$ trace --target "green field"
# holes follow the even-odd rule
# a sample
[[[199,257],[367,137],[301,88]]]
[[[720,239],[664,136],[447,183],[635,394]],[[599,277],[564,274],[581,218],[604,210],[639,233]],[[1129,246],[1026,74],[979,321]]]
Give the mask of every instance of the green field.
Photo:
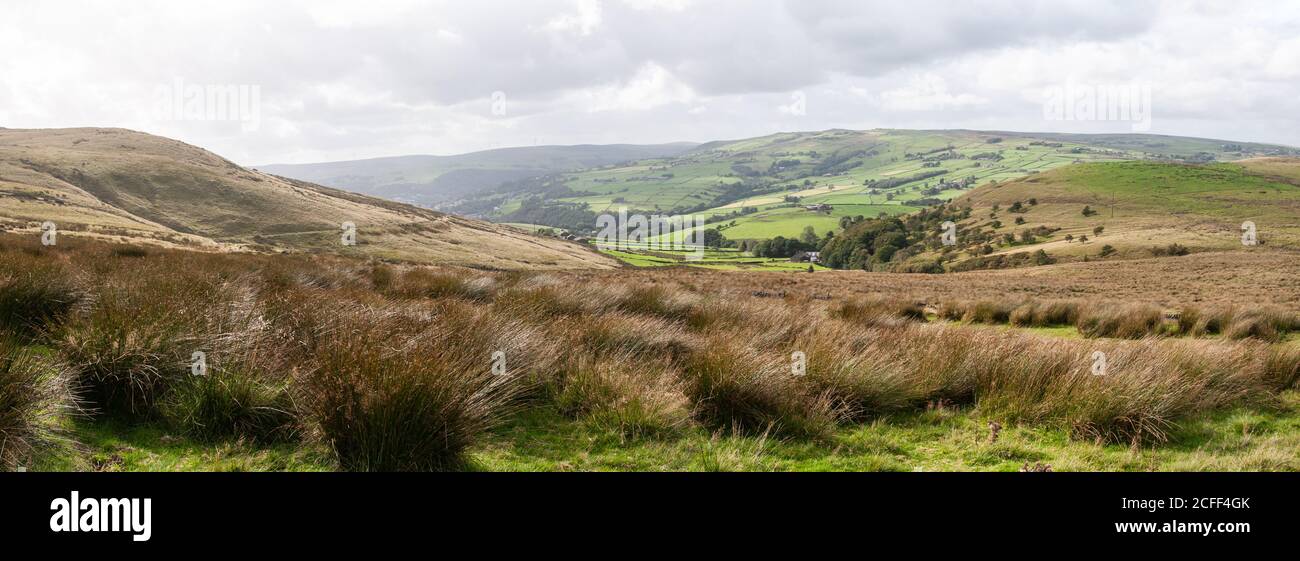
[[[551,202],[582,204],[597,214],[625,208],[632,212],[721,216],[728,240],[751,240],[798,236],[805,226],[813,226],[820,236],[839,229],[839,217],[904,214],[925,206],[928,201],[956,199],[977,186],[1019,179],[1076,163],[1150,159],[1204,159],[1229,160],[1287,150],[1249,143],[1239,152],[1227,152],[1222,141],[1149,135],[1071,135],[960,131],[871,130],[865,131],[833,130],[807,133],[784,133],[737,141],[708,143],[682,155],[563,174],[563,183],[572,196],[547,195]],[[496,215],[503,216],[519,208],[519,201],[531,194],[521,193],[498,204]],[[804,206],[831,205],[830,212],[807,211]],[[743,190],[729,192],[729,187],[744,183]],[[921,173],[937,174],[915,179]]]

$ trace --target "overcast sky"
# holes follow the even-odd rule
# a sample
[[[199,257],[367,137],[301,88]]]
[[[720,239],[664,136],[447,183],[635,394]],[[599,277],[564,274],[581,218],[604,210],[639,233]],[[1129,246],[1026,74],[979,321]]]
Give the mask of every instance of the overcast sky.
[[[296,163],[409,154],[448,154],[515,145],[704,141],[827,128],[960,128],[1034,131],[1133,132],[1135,123],[1122,120],[1058,120],[1043,109],[1052,92],[1116,85],[1150,87],[1150,132],[1300,145],[1300,5],[1289,2],[1002,1],[720,0],[464,0],[140,1],[98,2],[6,0],[0,27],[0,126],[12,128],[94,126],[131,128],[195,143],[243,164]],[[224,116],[192,103],[214,99],[208,85],[246,93],[244,109]]]

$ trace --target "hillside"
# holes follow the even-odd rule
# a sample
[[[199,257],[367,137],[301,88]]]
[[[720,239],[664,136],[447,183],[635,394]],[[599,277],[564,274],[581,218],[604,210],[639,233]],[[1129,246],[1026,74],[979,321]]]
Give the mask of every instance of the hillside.
[[[94,236],[146,240],[162,244],[206,247],[210,249],[284,251],[331,251],[394,259],[498,269],[551,269],[613,266],[613,261],[572,243],[529,235],[513,229],[244,169],[208,151],[176,141],[122,129],[58,129],[54,130],[0,130],[0,220],[6,229],[33,231],[44,221],[56,222],[60,231]],[[341,245],[341,225],[347,221],[357,225],[357,244],[348,248]]]
[[[420,155],[308,164],[275,164],[256,166],[260,171],[394,200],[430,206],[471,196],[504,183],[556,172],[572,171],[645,159],[675,156],[696,147],[691,143],[673,143],[657,145],[632,145],[628,144],[518,147],[496,149],[451,156]]]
[[[954,199],[972,187],[994,181],[1014,180],[1075,163],[1130,160],[1185,162],[1226,161],[1258,156],[1296,153],[1294,149],[1278,146],[1152,135],[1073,135],[955,130],[939,131],[881,130],[835,130],[776,134],[757,138],[708,143],[675,157],[642,160],[629,165],[604,167],[521,182],[445,207],[454,212],[509,222],[529,222],[576,230],[594,223],[594,215],[622,207],[654,213],[703,214],[711,218],[729,240],[753,240],[798,236],[809,225],[820,235],[841,229],[844,218],[908,214],[935,202]]]
[[[1300,249],[1300,159],[1261,158],[1232,163],[1193,165],[1138,161],[1079,164],[1011,182],[985,185],[954,201],[955,207],[972,207],[971,218],[962,222],[963,238],[975,229],[993,234],[994,255],[1042,250],[1054,257],[1073,260],[1100,258],[1103,246],[1111,246],[1115,253],[1107,258],[1134,258],[1212,250]],[[1007,244],[996,241],[1009,233],[1020,238],[1022,232],[1041,228],[1056,230],[1050,234],[1037,236],[1036,243]],[[1242,225],[1247,221],[1255,223],[1261,247],[1243,248]],[[1010,210],[1019,201],[1021,212]],[[1084,208],[1089,207],[1091,216],[1085,216]],[[1183,249],[1170,250],[1174,243]]]

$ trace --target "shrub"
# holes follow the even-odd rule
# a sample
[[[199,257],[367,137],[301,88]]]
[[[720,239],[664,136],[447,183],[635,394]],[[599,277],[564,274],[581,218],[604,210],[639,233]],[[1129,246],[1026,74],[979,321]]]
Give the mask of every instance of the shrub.
[[[73,401],[67,386],[67,373],[56,363],[22,348],[16,342],[0,338],[0,471],[10,471],[21,466],[28,466],[38,456],[66,439],[59,429],[58,422],[61,414],[72,410]]]

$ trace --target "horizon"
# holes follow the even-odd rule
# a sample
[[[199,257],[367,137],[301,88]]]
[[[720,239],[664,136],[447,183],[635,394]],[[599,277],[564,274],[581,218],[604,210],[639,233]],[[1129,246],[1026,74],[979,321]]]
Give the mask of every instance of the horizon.
[[[689,144],[696,147],[712,143],[729,143],[784,134],[816,134],[839,130],[856,132],[902,130],[917,132],[955,132],[1000,133],[1030,136],[1053,134],[1076,134],[1092,136],[1114,136],[1137,135],[1160,137],[1181,138],[1216,141],[1239,142],[1268,145],[1296,149],[1300,147],[1287,144],[1266,142],[1244,139],[1200,137],[1151,133],[1069,133],[996,129],[920,129],[898,128],[847,129],[839,127],[815,130],[786,130],[773,132],[752,137],[721,139],[702,141],[687,140],[653,143],[617,142],[606,144],[579,143],[575,144],[554,144],[506,146],[468,152],[437,154],[400,154],[372,157],[353,160],[336,160],[315,162],[287,163],[239,164],[247,167],[309,165],[380,160],[413,157],[425,157],[450,158],[485,152],[504,150],[538,148],[566,148],[590,146],[611,146],[616,145],[643,146]]]

